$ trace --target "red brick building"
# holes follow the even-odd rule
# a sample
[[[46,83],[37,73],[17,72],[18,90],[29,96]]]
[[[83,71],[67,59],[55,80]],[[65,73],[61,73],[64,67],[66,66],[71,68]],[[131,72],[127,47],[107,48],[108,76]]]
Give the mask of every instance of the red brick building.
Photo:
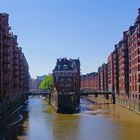
[[[98,72],[94,72],[84,75],[82,75],[81,80],[81,88],[85,88],[92,89],[98,91],[107,91],[108,89],[108,79],[107,74],[108,76],[107,71],[107,64],[103,64],[102,66],[98,68]]]
[[[99,83],[98,78],[98,73],[94,72],[86,75],[82,75],[81,80],[81,88],[84,88],[93,89],[97,91],[99,90],[99,85],[98,81]]]
[[[59,92],[72,92],[79,93],[80,87],[80,61],[79,59],[75,59],[59,58],[61,59],[57,59],[57,62],[54,70],[53,71],[54,82],[54,86],[57,90]]]
[[[11,28],[9,25],[8,21],[9,19],[9,15],[5,13],[0,13],[0,103],[6,102],[8,103],[12,101],[12,100],[25,92],[27,92],[29,87],[28,86],[29,82],[28,77],[29,79],[29,69],[27,61],[23,53],[21,48],[19,47],[18,46],[17,40],[17,36],[10,32]]]
[[[118,67],[119,69],[118,62],[118,47],[119,46],[115,45],[115,50],[113,52],[113,66],[114,70],[113,68],[114,73],[113,71],[114,77],[113,75],[114,79],[112,80],[114,80],[113,84],[114,82],[114,90],[115,94],[119,94],[119,71]]]
[[[107,64],[104,63],[102,66],[103,68],[103,89],[104,91],[108,91],[108,68]]]
[[[134,26],[131,26],[128,31],[123,32],[123,36],[121,41],[117,44],[115,46],[115,50],[109,55],[108,60],[108,87],[109,91],[114,91],[115,93],[124,97],[126,96],[129,97],[136,99],[140,99],[139,92],[140,94],[140,9],[138,9],[138,15],[135,22]]]
[[[103,69],[100,65],[100,67],[98,67],[98,77],[99,87],[99,91],[103,91]]]
[[[95,81],[98,83],[98,87],[99,91],[103,91],[107,90],[113,92],[117,95],[117,98],[118,102],[134,110],[138,110],[140,113],[140,105],[139,107],[140,101],[140,7],[138,10],[138,15],[135,21],[134,25],[129,28],[128,31],[123,32],[123,36],[121,40],[118,44],[115,45],[115,48],[108,57],[108,60],[107,65],[103,65],[98,68],[97,80]],[[93,79],[92,79],[90,74],[82,77],[82,87],[87,87],[85,88],[93,87],[92,83]]]
[[[105,64],[101,64],[103,65],[98,68],[98,72],[99,86],[99,90],[102,91],[107,91],[108,89],[108,78],[107,74],[108,76],[107,69],[107,64],[103,63]]]
[[[135,22],[134,26],[132,26],[130,27],[128,32],[129,32],[128,44],[129,50],[129,73],[130,85],[129,89],[130,87],[130,94],[131,98],[138,99],[140,100],[140,9],[138,9],[138,15]]]
[[[123,32],[123,37],[121,41],[119,42],[117,48],[118,46],[118,63],[119,79],[119,95],[124,96],[129,96],[129,65],[128,50],[128,32],[126,31],[127,32]]]
[[[119,44],[115,45],[115,48],[113,52],[109,55],[108,60],[108,90],[112,92],[115,92],[115,94],[119,94],[119,77],[118,62],[118,45]]]
[[[113,56],[113,52],[109,55],[108,60],[108,64],[107,62],[108,68],[108,89],[110,92],[114,91],[114,65]]]

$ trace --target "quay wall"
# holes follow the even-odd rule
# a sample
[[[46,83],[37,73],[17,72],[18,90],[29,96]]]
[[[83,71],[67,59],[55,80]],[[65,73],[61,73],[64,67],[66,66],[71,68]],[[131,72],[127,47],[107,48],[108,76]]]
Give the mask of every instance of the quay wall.
[[[22,105],[28,100],[28,96],[26,94],[22,94],[20,95],[14,96],[13,99],[12,99],[7,102],[7,101],[0,103],[0,125],[2,125],[10,115],[14,112]]]
[[[123,96],[116,96],[116,103],[125,107],[128,109],[129,109],[136,112],[136,113],[140,115],[140,101],[133,99],[128,98]]]
[[[52,95],[47,95],[46,98],[47,102],[50,104],[57,113],[73,113],[77,111],[78,110],[79,102],[80,104],[79,96],[74,94],[67,95],[55,94],[50,94]]]

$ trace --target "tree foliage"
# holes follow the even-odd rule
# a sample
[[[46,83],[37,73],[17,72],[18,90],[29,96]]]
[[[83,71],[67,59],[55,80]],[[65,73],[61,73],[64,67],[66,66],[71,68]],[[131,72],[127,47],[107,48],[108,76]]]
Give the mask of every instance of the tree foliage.
[[[53,76],[51,75],[49,75],[45,77],[41,83],[39,87],[39,88],[43,90],[52,91],[53,85]]]

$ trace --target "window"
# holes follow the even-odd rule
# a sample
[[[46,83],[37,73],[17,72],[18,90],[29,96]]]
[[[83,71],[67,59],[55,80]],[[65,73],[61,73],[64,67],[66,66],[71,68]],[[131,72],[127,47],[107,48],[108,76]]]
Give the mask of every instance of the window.
[[[135,83],[135,91],[137,91],[137,85]]]
[[[138,62],[140,62],[140,56],[138,56]]]
[[[140,73],[138,76],[138,82],[140,82]]]
[[[60,70],[60,65],[58,65],[58,70]]]
[[[65,70],[69,69],[68,68],[68,67],[65,63],[63,66],[64,71]]]

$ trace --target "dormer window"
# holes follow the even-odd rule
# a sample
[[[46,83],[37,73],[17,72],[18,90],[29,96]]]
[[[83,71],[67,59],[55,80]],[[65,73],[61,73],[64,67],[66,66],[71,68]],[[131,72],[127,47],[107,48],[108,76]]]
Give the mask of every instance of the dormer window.
[[[71,65],[71,66],[74,70],[76,68],[76,64],[74,60]]]
[[[63,66],[64,71],[65,70],[69,69],[68,68],[68,67],[65,63]]]
[[[60,65],[56,66],[58,67],[58,70],[60,70]]]

